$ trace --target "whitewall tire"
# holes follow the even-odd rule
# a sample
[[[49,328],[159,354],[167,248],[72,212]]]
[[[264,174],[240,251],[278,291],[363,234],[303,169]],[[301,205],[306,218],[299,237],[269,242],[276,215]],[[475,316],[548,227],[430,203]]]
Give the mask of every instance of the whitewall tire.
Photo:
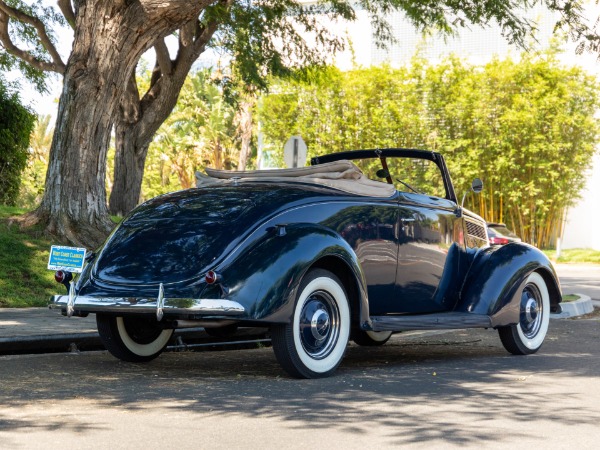
[[[122,360],[132,362],[142,362],[149,361],[157,357],[164,349],[168,343],[173,333],[173,329],[161,329],[156,319],[143,317],[119,317],[97,314],[96,320],[100,337],[107,350],[114,356]]]
[[[511,353],[517,355],[531,354],[537,352],[542,345],[548,331],[550,315],[550,301],[548,289],[545,281],[539,273],[534,272],[529,275],[521,292],[519,323],[506,327],[502,327],[498,329],[500,338],[504,347]]]
[[[291,323],[272,327],[272,341],[275,354],[282,367],[293,376],[301,378],[317,378],[327,376],[334,372],[344,357],[350,333],[350,310],[345,290],[339,279],[331,272],[321,269],[314,269],[309,272],[301,282],[295,304]]]

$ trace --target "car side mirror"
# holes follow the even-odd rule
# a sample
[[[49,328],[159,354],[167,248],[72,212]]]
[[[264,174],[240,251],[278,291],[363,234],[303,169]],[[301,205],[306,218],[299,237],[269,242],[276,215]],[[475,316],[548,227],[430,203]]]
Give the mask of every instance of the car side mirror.
[[[475,178],[472,183],[470,189],[465,192],[462,199],[460,207],[455,211],[455,215],[460,218],[461,216],[462,218],[462,211],[464,206],[464,202],[469,191],[473,191],[476,194],[480,194],[483,190],[483,181],[479,178]]]

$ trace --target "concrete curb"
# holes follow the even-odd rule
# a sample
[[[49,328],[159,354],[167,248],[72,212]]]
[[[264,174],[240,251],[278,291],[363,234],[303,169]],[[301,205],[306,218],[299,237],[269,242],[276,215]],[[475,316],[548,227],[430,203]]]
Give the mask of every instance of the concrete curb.
[[[104,348],[100,340],[98,333],[90,332],[80,332],[78,333],[67,333],[44,335],[5,337],[0,337],[0,355],[31,353],[62,352],[74,349],[91,350],[100,349]]]
[[[581,299],[571,302],[565,302],[561,303],[562,311],[560,314],[550,314],[551,319],[560,319],[574,317],[586,314],[593,312],[594,308],[594,303],[589,296],[582,294],[576,293]]]

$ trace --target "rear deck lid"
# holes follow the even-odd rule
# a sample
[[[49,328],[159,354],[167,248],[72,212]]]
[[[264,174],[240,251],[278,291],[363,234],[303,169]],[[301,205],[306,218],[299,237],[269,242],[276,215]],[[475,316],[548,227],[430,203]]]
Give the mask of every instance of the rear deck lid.
[[[234,240],[246,233],[248,213],[255,203],[241,192],[216,190],[199,190],[185,191],[156,198],[140,206],[112,234],[98,256],[93,273],[94,277],[112,284],[139,285],[179,282],[200,277]]]

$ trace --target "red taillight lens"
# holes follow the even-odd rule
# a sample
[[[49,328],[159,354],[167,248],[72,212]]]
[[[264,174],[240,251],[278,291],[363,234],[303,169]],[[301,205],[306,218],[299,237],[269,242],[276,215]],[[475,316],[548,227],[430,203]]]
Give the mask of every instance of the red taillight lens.
[[[57,271],[56,271],[54,275],[55,281],[58,283],[63,283],[64,279],[65,281],[66,276],[65,272],[61,270]]]
[[[70,282],[73,278],[73,276],[71,272],[61,270],[57,270],[59,271],[56,271],[54,277],[56,282],[59,283],[64,284]]]
[[[490,240],[490,244],[495,245],[501,245],[508,244],[509,242],[509,240],[505,238],[501,237],[490,237],[489,242]]]
[[[206,273],[205,278],[207,284],[213,284],[218,282],[221,278],[220,274],[212,270]]]

